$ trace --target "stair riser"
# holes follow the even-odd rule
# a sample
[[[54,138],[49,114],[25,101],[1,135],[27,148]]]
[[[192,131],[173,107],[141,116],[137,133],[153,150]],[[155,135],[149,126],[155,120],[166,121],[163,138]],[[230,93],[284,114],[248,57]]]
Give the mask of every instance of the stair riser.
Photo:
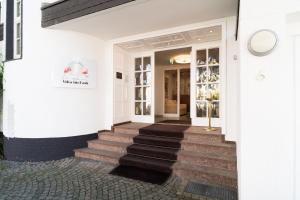
[[[143,144],[155,146],[167,147],[172,148],[180,148],[180,143],[171,142],[157,141],[153,141],[145,139],[135,138],[133,139],[134,143],[139,144]]]
[[[199,152],[206,153],[215,153],[220,155],[229,156],[234,156],[236,155],[236,151],[235,148],[225,147],[215,146],[199,144],[182,144],[181,148],[184,150],[189,151]]]
[[[101,140],[105,140],[115,142],[130,143],[134,142],[133,141],[132,137],[128,137],[120,136],[116,134],[109,134],[109,135],[107,134],[103,135],[105,134],[101,135],[100,133],[99,138]]]
[[[223,136],[215,135],[207,135],[201,134],[203,135],[199,134],[200,135],[194,134],[186,134],[184,139],[187,141],[191,142],[196,141],[205,142],[220,143],[224,141]]]
[[[175,169],[174,172],[175,174],[183,179],[186,179],[210,185],[213,185],[235,189],[237,188],[237,180],[235,179],[217,175],[204,173],[202,172],[198,172],[190,170]]]
[[[144,156],[157,158],[171,160],[176,160],[177,158],[177,157],[176,153],[172,154],[163,152],[154,152],[146,150],[136,149],[132,149],[128,148],[127,151],[128,153]]]
[[[228,170],[232,171],[236,171],[237,170],[236,163],[235,161],[220,160],[211,158],[199,157],[194,157],[183,155],[178,155],[178,161],[183,163],[195,165],[207,167],[211,167],[215,168]]]
[[[126,147],[118,146],[109,145],[103,144],[92,143],[88,143],[88,147],[93,149],[102,150],[115,152],[122,153],[126,153]]]
[[[128,160],[124,160],[121,158],[119,162],[121,164],[119,165],[132,166],[137,167],[145,169],[154,170],[154,171],[170,173],[172,172],[171,165],[169,168],[165,167],[152,165],[141,162],[139,162]]]
[[[139,130],[138,129],[134,129],[122,128],[115,127],[114,129],[114,133],[122,133],[120,134],[124,133],[128,134],[137,135],[139,134]]]
[[[79,158],[83,158],[88,159],[100,161],[116,165],[119,163],[119,159],[107,157],[105,156],[103,156],[92,154],[80,152],[75,152],[75,157]]]

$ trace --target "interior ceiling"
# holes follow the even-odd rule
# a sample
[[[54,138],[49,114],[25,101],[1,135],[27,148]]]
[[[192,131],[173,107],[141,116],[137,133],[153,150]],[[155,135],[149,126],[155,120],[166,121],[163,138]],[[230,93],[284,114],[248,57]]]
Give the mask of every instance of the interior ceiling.
[[[191,53],[191,49],[189,46],[188,48],[184,48],[169,50],[156,52],[155,55],[155,66],[166,66],[171,65],[170,63],[170,59],[174,57],[180,55],[184,55],[189,54]]]
[[[221,40],[222,38],[222,30],[221,26],[214,26],[212,27],[211,27],[182,32],[155,37],[142,39],[123,43],[118,44],[120,47],[129,52],[136,52],[152,50],[170,48],[180,46],[184,46],[193,44],[197,43],[201,43]]]
[[[104,40],[108,40],[137,34],[159,30],[189,24],[210,20],[231,16],[235,16],[237,11],[237,4],[238,0],[136,0],[134,2],[96,13],[62,23],[55,26],[53,28],[70,30],[84,33],[92,35]]]

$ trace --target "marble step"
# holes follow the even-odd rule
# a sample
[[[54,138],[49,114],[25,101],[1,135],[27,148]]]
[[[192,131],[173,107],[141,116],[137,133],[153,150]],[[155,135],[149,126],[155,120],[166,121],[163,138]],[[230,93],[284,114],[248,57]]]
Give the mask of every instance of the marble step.
[[[121,153],[120,153],[109,151],[100,150],[88,148],[81,148],[83,149],[78,149],[74,150],[75,153],[75,157],[79,158],[83,158],[88,159],[100,161],[112,164],[116,164],[115,165],[119,163],[119,159],[125,154]]]

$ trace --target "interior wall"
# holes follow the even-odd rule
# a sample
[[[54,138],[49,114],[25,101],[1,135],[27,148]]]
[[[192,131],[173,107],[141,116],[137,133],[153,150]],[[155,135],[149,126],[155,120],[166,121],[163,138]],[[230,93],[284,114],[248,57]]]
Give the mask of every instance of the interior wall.
[[[131,72],[130,67],[133,67],[133,57],[127,52],[123,50],[119,47],[118,46],[114,46],[114,77],[113,75],[114,83],[114,124],[125,122],[131,120],[131,115],[132,109],[131,105],[130,90],[132,90],[131,85],[129,82],[130,72]],[[122,74],[122,79],[118,79],[116,76],[117,72]]]
[[[103,80],[106,76],[104,72],[104,64],[105,58],[104,51],[105,47],[104,42],[96,38],[83,34],[67,31],[63,31],[47,29],[42,29],[40,24],[41,14],[39,1],[33,2],[28,0],[24,0],[23,26],[23,58],[20,60],[10,61],[5,63],[5,73],[4,77],[5,81],[4,114],[5,119],[4,130],[5,137],[34,138],[63,137],[95,133],[104,128],[105,112],[105,102],[102,95],[106,93],[104,86]],[[53,70],[57,64],[66,64],[64,63],[59,63],[60,58],[72,60],[81,58],[97,62],[97,87],[90,89],[77,89],[57,88],[53,86],[52,77]]]

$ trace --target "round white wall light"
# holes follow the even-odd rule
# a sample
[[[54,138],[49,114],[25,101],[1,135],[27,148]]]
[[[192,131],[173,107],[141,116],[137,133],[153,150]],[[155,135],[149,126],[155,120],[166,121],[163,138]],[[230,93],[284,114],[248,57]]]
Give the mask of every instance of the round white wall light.
[[[266,29],[262,29],[254,33],[250,38],[248,42],[248,49],[253,55],[258,56],[265,56],[271,53],[276,47],[278,43],[278,39],[277,35],[274,31]]]

